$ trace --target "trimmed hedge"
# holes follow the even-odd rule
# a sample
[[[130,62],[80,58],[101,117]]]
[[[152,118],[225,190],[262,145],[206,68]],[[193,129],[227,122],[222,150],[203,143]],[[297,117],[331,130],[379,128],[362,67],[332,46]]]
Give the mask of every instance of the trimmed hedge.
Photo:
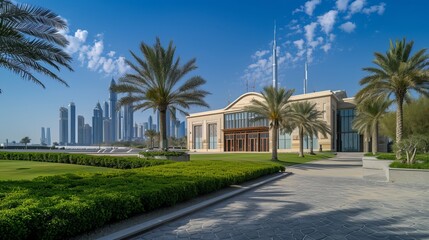
[[[81,154],[58,153],[42,152],[0,152],[0,160],[15,160],[36,161],[45,162],[62,163],[93,166],[123,169],[128,169],[146,167],[166,164],[173,163],[173,161],[165,160],[148,160],[136,157],[127,157],[119,156],[121,157],[109,156],[100,156]]]
[[[71,237],[101,226],[107,223],[124,219],[136,214],[143,213],[159,208],[173,205],[179,202],[226,187],[232,184],[236,184],[265,175],[284,170],[283,166],[270,162],[265,163],[245,161],[236,162],[232,161],[202,161],[181,162],[146,168],[142,168],[114,173],[76,175],[72,174],[37,178],[31,181],[6,181],[0,182],[0,239],[62,239]]]
[[[143,151],[138,154],[142,155],[147,158],[158,156],[182,156],[186,154],[186,152],[180,151],[149,151],[147,152]]]

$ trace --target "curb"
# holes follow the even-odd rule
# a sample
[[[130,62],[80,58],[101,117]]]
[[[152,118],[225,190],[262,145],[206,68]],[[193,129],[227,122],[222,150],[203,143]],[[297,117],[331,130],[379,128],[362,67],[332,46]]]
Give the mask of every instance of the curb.
[[[234,185],[234,187],[239,187],[239,189],[194,205],[171,213],[161,216],[146,222],[139,224],[133,226],[116,232],[112,234],[98,238],[98,240],[104,240],[123,239],[131,237],[140,234],[177,219],[190,214],[204,208],[237,195],[265,184],[278,179],[291,175],[293,173],[287,172],[283,172],[283,173],[257,183],[251,184],[253,185],[243,187]]]

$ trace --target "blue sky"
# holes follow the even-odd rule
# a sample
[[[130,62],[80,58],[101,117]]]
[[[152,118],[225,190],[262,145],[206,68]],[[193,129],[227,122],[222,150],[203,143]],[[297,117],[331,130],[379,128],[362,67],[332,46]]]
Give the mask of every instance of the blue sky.
[[[370,66],[375,51],[386,52],[390,39],[406,38],[415,41],[415,49],[427,48],[429,33],[425,26],[428,3],[422,0],[397,1],[387,0],[322,0],[301,1],[295,0],[233,1],[223,0],[211,1],[150,1],[126,0],[122,1],[80,0],[68,1],[46,0],[29,0],[20,2],[43,7],[53,10],[67,20],[70,29],[65,34],[71,43],[67,50],[73,57],[74,73],[63,69],[59,74],[70,84],[68,88],[44,76],[40,76],[47,88],[43,89],[35,84],[25,81],[4,69],[0,69],[2,93],[0,97],[0,142],[16,140],[28,135],[34,144],[39,142],[41,127],[50,127],[53,141],[58,141],[58,130],[59,108],[75,101],[77,114],[85,116],[85,122],[91,122],[92,111],[97,102],[108,100],[108,87],[112,77],[116,79],[128,69],[122,60],[130,58],[130,50],[140,55],[138,47],[141,42],[152,44],[158,36],[165,45],[172,39],[177,48],[176,54],[185,61],[195,57],[199,68],[188,76],[200,75],[207,80],[206,89],[212,93],[207,99],[211,109],[222,108],[246,91],[246,81],[252,90],[258,91],[271,80],[271,47],[273,36],[273,22],[277,22],[277,36],[280,86],[296,89],[296,94],[302,93],[303,86],[304,59],[309,58],[309,91],[334,90],[346,90],[349,96],[353,96],[359,89],[358,81],[366,74],[360,69]],[[152,110],[144,112],[135,112],[136,123],[145,122]],[[206,109],[192,108],[188,112],[196,112]]]

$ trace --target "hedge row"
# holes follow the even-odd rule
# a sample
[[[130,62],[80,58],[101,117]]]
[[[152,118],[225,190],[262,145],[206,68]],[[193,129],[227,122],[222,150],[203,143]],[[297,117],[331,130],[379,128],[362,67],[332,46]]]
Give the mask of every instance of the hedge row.
[[[147,158],[153,157],[156,156],[181,156],[185,154],[186,154],[186,152],[180,151],[146,151],[148,152],[143,151],[138,154],[140,154]]]
[[[143,213],[159,208],[173,205],[179,202],[226,187],[232,184],[236,184],[268,174],[284,170],[283,166],[269,162],[263,163],[259,162],[205,161],[190,161],[137,169],[112,173],[76,175],[61,175],[37,178],[31,181],[6,181],[0,182],[0,239],[62,239],[71,237],[101,226],[107,223],[124,219],[136,214]]]
[[[160,165],[170,163],[173,161],[163,160],[149,160],[143,159],[136,157],[129,157],[101,156],[81,154],[58,153],[42,152],[0,152],[0,160],[17,160],[34,161],[47,162],[62,163],[92,166],[125,169],[137,168]]]

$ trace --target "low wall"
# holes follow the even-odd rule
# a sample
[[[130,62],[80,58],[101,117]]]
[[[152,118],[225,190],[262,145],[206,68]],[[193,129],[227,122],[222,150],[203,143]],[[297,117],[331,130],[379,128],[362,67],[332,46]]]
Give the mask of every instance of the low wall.
[[[389,181],[389,165],[394,161],[392,160],[378,160],[377,158],[373,157],[364,157],[362,158],[362,162],[363,172],[364,178],[367,178],[366,175],[370,175],[374,174],[374,169],[376,173],[378,171],[383,171],[384,175],[384,177],[383,181]]]
[[[429,183],[429,170],[425,169],[417,169],[397,168],[390,168],[389,171],[389,181],[391,182],[408,184],[419,185],[423,185],[427,186]]]

